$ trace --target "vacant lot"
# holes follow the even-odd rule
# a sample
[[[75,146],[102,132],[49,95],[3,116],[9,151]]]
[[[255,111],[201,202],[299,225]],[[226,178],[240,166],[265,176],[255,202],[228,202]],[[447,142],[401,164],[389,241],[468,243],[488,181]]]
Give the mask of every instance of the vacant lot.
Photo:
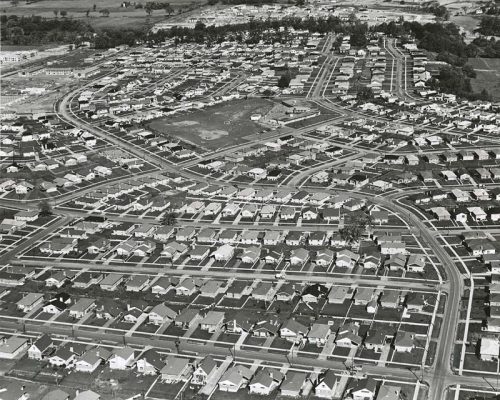
[[[262,130],[262,127],[250,120],[250,116],[257,113],[264,114],[274,105],[271,101],[263,99],[251,99],[247,100],[238,100],[210,107],[204,110],[199,110],[170,117],[163,118],[153,121],[150,125],[151,128],[201,147],[208,149],[215,149],[240,143],[245,140],[245,137],[252,135]]]
[[[476,78],[471,80],[474,90],[479,92],[485,88],[492,96],[494,101],[500,100],[500,58],[493,59],[491,58],[471,58],[468,62],[475,69],[477,76]]]

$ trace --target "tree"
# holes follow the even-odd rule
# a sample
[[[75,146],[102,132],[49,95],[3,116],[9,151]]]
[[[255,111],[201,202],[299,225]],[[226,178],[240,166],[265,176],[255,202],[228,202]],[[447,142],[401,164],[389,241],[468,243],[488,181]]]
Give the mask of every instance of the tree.
[[[107,9],[103,9],[99,11],[104,17],[109,17],[110,13],[111,12]]]
[[[19,0],[11,0],[10,4],[13,6],[17,6],[19,4]]]
[[[54,10],[53,12],[56,18],[58,17],[59,10],[58,12],[58,10]]]
[[[348,223],[339,231],[342,238],[348,242],[357,242],[366,231],[367,227],[371,227],[372,223],[371,216],[361,211],[350,214]]]
[[[96,4],[93,4],[93,11],[95,12],[97,8]]]
[[[62,10],[61,9],[60,14],[63,18],[67,16],[67,12],[66,10]]]
[[[50,204],[47,200],[44,200],[40,202],[38,206],[40,214],[41,217],[49,216],[53,214],[51,205]]]
[[[86,12],[86,17],[89,18],[90,9],[89,8]]]
[[[291,74],[290,70],[288,70],[279,78],[278,83],[278,87],[282,89],[289,87],[289,86],[291,79]]]
[[[164,6],[165,13],[169,15],[169,16],[174,13],[174,8],[169,4],[171,3],[166,3]]]
[[[162,224],[164,225],[171,226],[176,225],[176,221],[177,222],[175,213],[171,212],[169,212],[163,217]]]
[[[374,96],[373,90],[369,87],[365,86],[359,89],[357,93],[357,99],[363,101],[369,101],[373,100]]]
[[[144,8],[148,16],[148,17],[152,14],[153,10],[153,9],[150,3],[146,3],[146,6]]]

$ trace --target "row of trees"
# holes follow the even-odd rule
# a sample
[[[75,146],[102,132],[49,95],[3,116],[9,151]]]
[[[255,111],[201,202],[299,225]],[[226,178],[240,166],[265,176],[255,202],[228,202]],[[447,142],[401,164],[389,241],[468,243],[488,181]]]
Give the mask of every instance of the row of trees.
[[[496,36],[500,35],[500,17],[498,16],[485,16],[481,19],[478,31],[480,33],[487,36]]]
[[[3,44],[24,45],[32,45],[50,43],[75,43],[80,37],[90,37],[93,30],[91,26],[81,21],[78,21],[67,18],[59,19],[51,19],[38,16],[25,16],[19,17],[15,15],[0,15],[0,40]]]
[[[202,23],[197,23],[194,29],[181,27],[174,27],[168,30],[162,30],[150,35],[148,39],[155,43],[162,43],[165,39],[176,38],[179,43],[187,42],[206,43],[219,43],[225,40],[230,39],[247,43],[255,43],[261,40],[268,38],[281,43],[286,43],[286,39],[289,35],[288,29],[292,28],[297,30],[301,30],[305,29],[311,32],[326,33],[331,32],[347,34],[353,34],[356,45],[363,45],[366,41],[367,25],[355,20],[353,21],[342,21],[335,17],[331,16],[327,18],[310,18],[303,20],[300,18],[290,17],[279,20],[274,20],[252,21],[245,23],[235,25],[215,26],[206,26]],[[272,34],[269,30],[273,30]]]

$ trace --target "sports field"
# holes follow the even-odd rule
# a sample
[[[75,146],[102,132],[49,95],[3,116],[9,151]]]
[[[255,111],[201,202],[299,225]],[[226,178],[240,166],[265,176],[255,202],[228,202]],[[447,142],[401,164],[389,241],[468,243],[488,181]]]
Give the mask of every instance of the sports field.
[[[189,142],[206,149],[215,149],[240,143],[246,141],[245,137],[255,134],[263,129],[259,124],[250,120],[251,114],[266,114],[272,107],[274,102],[264,99],[249,99],[247,100],[236,100],[213,106],[205,109],[163,118],[151,122],[149,126],[153,129]]]
[[[469,58],[468,63],[475,69],[477,77],[471,81],[474,91],[479,92],[483,89],[486,89],[491,95],[494,101],[500,101],[500,58]]]

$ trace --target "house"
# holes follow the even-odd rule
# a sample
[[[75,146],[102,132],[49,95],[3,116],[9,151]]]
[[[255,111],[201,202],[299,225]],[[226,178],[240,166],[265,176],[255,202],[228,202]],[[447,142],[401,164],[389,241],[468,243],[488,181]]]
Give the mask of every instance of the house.
[[[222,243],[227,244],[232,243],[236,243],[238,240],[239,235],[237,231],[229,229],[222,231],[220,235],[219,236],[219,241]]]
[[[240,389],[248,385],[249,382],[253,375],[253,372],[248,368],[242,365],[238,364],[231,367],[224,373],[218,383],[219,390],[227,392],[231,392],[235,393]]]
[[[394,340],[394,350],[397,352],[411,352],[415,347],[414,339],[414,335],[409,332],[403,331],[399,330],[401,331],[398,331]]]
[[[95,309],[96,317],[100,319],[104,319],[109,320],[114,319],[118,317],[126,310],[126,306],[118,300],[107,298],[101,298],[96,301],[96,307]]]
[[[131,279],[126,282],[125,289],[128,291],[135,292],[139,292],[145,289],[148,285],[150,281],[149,280],[148,276],[144,275],[133,275]]]
[[[94,299],[86,298],[82,297],[72,305],[69,309],[69,316],[73,318],[78,319],[82,318],[86,315],[96,306],[95,301]]]
[[[286,238],[285,243],[290,246],[299,246],[304,240],[304,233],[299,231],[291,231],[287,234]]]
[[[67,344],[62,346],[57,349],[55,353],[48,358],[49,364],[52,366],[70,368],[74,367],[77,360],[77,356],[70,344],[69,341]]]
[[[287,282],[282,285],[281,285],[277,291],[275,296],[276,300],[281,301],[288,302],[292,301],[295,296],[297,295],[297,291],[294,284],[290,283],[291,282]]]
[[[256,245],[260,242],[259,241],[261,235],[259,231],[253,230],[247,230],[249,231],[245,231],[241,234],[240,241],[243,244],[252,244]]]
[[[271,301],[273,298],[275,294],[275,290],[272,283],[270,282],[260,281],[256,286],[252,292],[252,298],[256,299],[257,300],[267,301]]]
[[[28,393],[26,386],[20,381],[15,380],[9,383],[7,382],[1,385],[0,390],[0,399],[5,400],[28,400],[30,397],[30,393]]]
[[[346,249],[339,251],[337,254],[335,265],[338,267],[347,268],[353,268],[359,260],[360,259],[360,255],[353,252],[347,249]]]
[[[257,373],[252,379],[249,385],[249,394],[266,395],[270,395],[272,391],[278,387],[283,380],[284,376],[279,370],[275,369],[267,368],[263,368],[257,372]]]
[[[172,287],[177,285],[178,283],[178,278],[172,277],[174,278],[164,276],[160,277],[157,281],[152,284],[151,289],[151,290],[153,294],[162,295],[166,294],[170,289]]]
[[[100,400],[100,395],[97,393],[90,390],[86,390],[81,392],[80,393],[77,389],[75,397],[73,400]]]
[[[216,234],[215,230],[214,230],[210,228],[204,228],[199,231],[199,232],[197,236],[197,242],[204,243],[208,243],[212,244],[216,242],[217,238],[217,234]]]
[[[113,353],[109,359],[109,368],[117,370],[124,370],[130,368],[134,365],[135,354],[133,349],[129,347],[124,347],[122,348],[117,348],[113,350]]]
[[[481,360],[486,361],[491,361],[498,360],[499,356],[500,347],[499,343],[499,339],[496,337],[481,337],[480,342],[480,352],[479,350]]]
[[[362,338],[358,335],[359,327],[356,323],[350,322],[351,323],[346,323],[339,328],[337,332],[337,336],[335,338],[335,342],[338,347],[351,348],[358,347],[362,342]]]
[[[329,369],[318,377],[317,383],[314,389],[316,397],[327,399],[332,399],[336,391],[339,380],[332,370]]]
[[[255,217],[259,209],[257,205],[252,203],[250,203],[244,205],[241,211],[241,216],[242,218],[251,219]]]
[[[325,345],[331,332],[330,330],[330,326],[327,324],[315,322],[310,328],[307,334],[307,340],[309,343],[317,345],[319,348]]]
[[[165,257],[173,262],[180,258],[180,257],[188,251],[188,246],[182,243],[179,243],[175,241],[169,243],[165,245],[161,253],[162,256]]]
[[[401,397],[401,388],[398,386],[389,385],[384,383],[379,389],[376,400],[399,400]]]
[[[204,297],[207,297],[214,298],[218,295],[226,292],[227,288],[224,282],[223,281],[215,280],[207,280],[200,288],[200,295]]]
[[[349,293],[350,291],[348,287],[342,286],[333,286],[330,291],[328,295],[328,303],[333,304],[342,304],[344,303],[346,299],[350,299],[352,295],[350,297]]]
[[[346,392],[352,396],[353,400],[373,400],[377,389],[377,383],[374,379],[370,377],[371,378],[362,379],[357,381],[353,380],[348,386]]]
[[[204,386],[210,380],[214,377],[218,369],[216,361],[214,360],[212,356],[207,356],[197,365],[192,375],[191,384],[196,385]]]
[[[383,308],[390,308],[394,309],[399,307],[400,303],[400,295],[399,291],[395,290],[384,290],[384,291],[380,297],[380,303]]]
[[[188,358],[184,358],[171,355],[166,358],[166,365],[160,370],[162,382],[163,380],[165,383],[174,384],[180,382],[186,382],[190,379],[191,366]]]
[[[123,275],[114,273],[109,273],[111,274],[106,275],[103,280],[99,283],[100,288],[103,290],[109,291],[113,291],[117,289],[120,284],[124,281],[124,279]]]
[[[276,206],[271,204],[266,204],[261,208],[260,213],[262,219],[272,219],[274,215],[276,212]]]
[[[210,333],[214,333],[223,326],[225,316],[224,312],[216,311],[209,311],[201,321],[200,324],[200,329],[208,331]]]
[[[324,221],[331,222],[336,222],[340,221],[340,208],[326,208],[322,210],[321,209],[321,214]]]
[[[276,265],[280,264],[284,257],[283,253],[273,250],[269,250],[265,253],[264,260],[266,264],[271,264]]]
[[[263,240],[263,244],[267,246],[273,246],[277,245],[282,242],[283,238],[281,232],[273,230],[266,230]]]
[[[277,336],[279,331],[279,328],[281,324],[281,320],[274,318],[268,319],[262,319],[258,322],[253,325],[251,332],[253,336],[265,338]]]
[[[423,273],[425,268],[426,263],[425,262],[425,255],[410,254],[406,263],[406,267],[409,272]]]
[[[222,246],[218,248],[212,253],[212,257],[217,261],[229,261],[234,255],[235,248],[228,244],[223,244]]]
[[[326,286],[319,284],[314,284],[306,287],[302,293],[302,300],[306,303],[317,303],[320,299],[321,298],[326,297],[328,290]]]
[[[333,261],[335,256],[334,252],[328,249],[317,250],[315,261],[316,265],[323,266],[327,266],[331,265]]]
[[[232,283],[228,288],[226,292],[226,297],[236,299],[240,299],[244,296],[248,295],[252,292],[252,288],[251,283],[247,281],[236,280],[232,282]]]
[[[42,360],[50,348],[51,349],[53,346],[53,342],[50,336],[46,334],[44,334],[35,341],[31,345],[28,349],[28,358],[36,360]]]
[[[155,375],[159,373],[165,365],[162,360],[161,356],[158,352],[153,349],[148,349],[139,357],[136,363],[137,371],[144,375]]]
[[[245,264],[255,264],[260,258],[261,251],[260,247],[254,246],[250,246],[252,247],[244,248],[242,253],[240,254],[238,258],[240,258],[241,262]]]
[[[380,328],[376,330],[369,330],[367,334],[364,342],[364,346],[368,349],[378,353],[382,352],[388,341],[392,339],[395,335],[387,330],[391,328]]]
[[[48,301],[46,305],[42,307],[43,312],[51,314],[58,314],[66,310],[71,303],[71,297],[66,293],[57,293],[53,298]]]
[[[154,325],[161,325],[167,322],[173,321],[177,315],[177,313],[171,309],[164,303],[160,303],[153,307],[153,308],[149,313],[148,318],[148,322]]]
[[[156,240],[160,241],[165,242],[171,237],[172,237],[175,231],[175,229],[171,226],[163,225],[156,229],[156,230],[153,234],[153,238]]]
[[[196,292],[197,288],[197,286],[195,282],[192,278],[186,278],[180,282],[176,287],[175,289],[176,293],[176,295],[181,296],[191,296]]]
[[[385,242],[380,245],[380,250],[381,254],[387,255],[396,254],[405,254],[406,252],[406,247],[405,243],[399,242]]]
[[[306,334],[308,328],[294,319],[289,319],[283,323],[279,331],[280,333],[280,337],[292,342],[293,343],[301,343]]]
[[[372,302],[375,292],[374,288],[370,287],[358,287],[354,299],[354,304],[357,305],[361,305],[366,306],[371,300]]]
[[[179,241],[188,241],[194,238],[196,232],[194,228],[192,227],[186,227],[179,230],[176,235],[176,240]]]
[[[180,327],[183,329],[188,329],[196,323],[197,323],[200,318],[200,316],[197,309],[185,308],[175,317],[174,322],[175,326]]]
[[[43,303],[44,299],[44,298],[43,294],[37,293],[28,293],[17,302],[16,305],[19,310],[25,313],[27,313],[31,311],[36,308]]]
[[[303,372],[298,372],[292,371],[294,372],[288,372],[283,382],[280,387],[280,391],[282,396],[284,396],[296,398],[300,396],[303,388],[305,387],[307,379],[307,374]]]
[[[326,233],[321,231],[310,232],[308,239],[308,244],[311,246],[323,246],[326,240]]]
[[[84,372],[91,373],[95,371],[99,366],[102,362],[108,360],[111,355],[109,351],[103,348],[97,347],[99,348],[93,348],[89,350],[82,355],[78,358],[75,364],[75,370],[79,372]]]
[[[298,265],[304,265],[309,259],[310,258],[309,251],[303,248],[300,248],[296,249],[292,249],[290,255],[290,261],[291,265],[295,266]]]
[[[69,400],[69,394],[60,389],[56,389],[54,390],[49,392],[43,396],[41,400]]]

